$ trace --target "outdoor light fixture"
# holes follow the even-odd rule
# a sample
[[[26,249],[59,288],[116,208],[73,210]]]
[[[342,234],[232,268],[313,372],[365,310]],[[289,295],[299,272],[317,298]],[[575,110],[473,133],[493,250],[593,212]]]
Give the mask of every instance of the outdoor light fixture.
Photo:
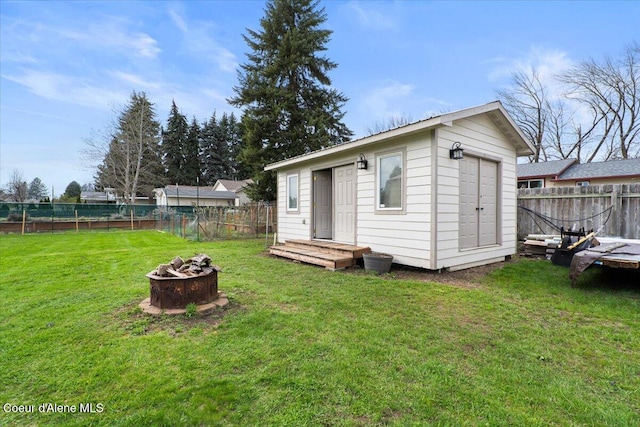
[[[363,153],[359,154],[359,158],[357,161],[357,169],[362,170],[367,170],[368,165],[368,161],[365,158]]]
[[[460,147],[462,146],[460,142],[455,142],[450,150],[450,159],[459,160],[463,159],[463,153],[464,149]]]

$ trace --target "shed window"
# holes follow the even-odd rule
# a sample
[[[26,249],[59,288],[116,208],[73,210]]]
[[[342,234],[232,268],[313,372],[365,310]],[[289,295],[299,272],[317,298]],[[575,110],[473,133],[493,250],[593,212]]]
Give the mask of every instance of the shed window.
[[[298,191],[298,175],[287,175],[287,211],[297,211],[298,209],[299,192]]]
[[[393,153],[378,157],[377,173],[378,193],[378,209],[391,210],[400,210],[404,207],[402,206],[403,198],[403,153]]]

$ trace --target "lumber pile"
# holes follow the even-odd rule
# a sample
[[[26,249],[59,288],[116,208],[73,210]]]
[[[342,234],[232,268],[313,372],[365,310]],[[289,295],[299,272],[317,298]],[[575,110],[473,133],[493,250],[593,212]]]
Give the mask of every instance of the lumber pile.
[[[176,277],[180,278],[207,275],[211,274],[215,271],[221,271],[221,268],[215,265],[211,264],[211,258],[205,254],[198,254],[184,261],[179,255],[167,264],[161,264],[153,271],[149,274],[161,277]]]
[[[550,260],[555,251],[561,244],[561,235],[551,235],[529,234],[523,243],[521,255],[531,257],[543,257]]]

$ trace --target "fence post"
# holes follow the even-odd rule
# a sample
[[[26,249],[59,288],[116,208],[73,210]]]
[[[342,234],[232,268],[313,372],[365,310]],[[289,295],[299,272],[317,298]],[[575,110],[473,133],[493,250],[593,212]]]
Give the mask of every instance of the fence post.
[[[610,217],[611,224],[609,229],[616,233],[622,235],[619,232],[619,225],[618,212],[619,210],[618,201],[622,199],[618,197],[617,187],[613,185],[613,190],[611,194],[611,208]]]
[[[265,229],[265,247],[268,247],[269,226],[269,224],[270,202],[268,201],[266,202],[265,203],[266,212]]]
[[[21,233],[23,236],[25,232],[26,214],[26,211],[23,206],[22,224],[22,228]]]

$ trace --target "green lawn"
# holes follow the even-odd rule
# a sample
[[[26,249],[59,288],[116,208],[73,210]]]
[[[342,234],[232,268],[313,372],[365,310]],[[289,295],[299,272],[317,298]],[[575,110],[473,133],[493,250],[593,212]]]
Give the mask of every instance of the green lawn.
[[[416,280],[329,271],[265,256],[263,240],[198,243],[151,231],[0,236],[0,405],[0,425],[125,425],[129,426],[268,425],[382,425],[637,426],[640,415],[640,287],[609,286],[598,272],[586,272],[576,289],[570,287],[567,270],[545,261],[516,260],[493,272],[476,285],[466,287]],[[231,298],[228,310],[205,317],[146,317],[136,307],[149,294],[147,272],[178,255],[186,258],[198,252],[207,252],[224,271],[219,275],[220,288]],[[87,410],[86,404],[93,404],[94,413],[38,413],[38,405],[50,403]],[[19,405],[33,405],[35,413],[11,412]]]

